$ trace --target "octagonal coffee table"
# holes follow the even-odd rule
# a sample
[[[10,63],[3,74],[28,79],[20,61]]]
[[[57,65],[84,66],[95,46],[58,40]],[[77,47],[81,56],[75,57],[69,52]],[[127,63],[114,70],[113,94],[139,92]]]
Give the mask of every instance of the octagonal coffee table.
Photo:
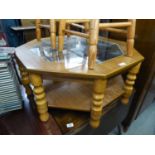
[[[32,94],[32,89],[34,94],[37,106],[37,109],[40,116],[40,121],[47,121],[49,117],[48,111],[48,107],[53,108],[73,110],[89,112],[91,113],[91,119],[95,117],[96,118],[95,122],[91,123],[91,126],[95,128],[98,127],[100,121],[101,113],[98,113],[98,109],[102,107],[102,114],[104,114],[104,108],[120,97],[122,98],[122,103],[127,104],[130,96],[132,92],[133,86],[142,61],[143,61],[143,57],[139,54],[137,50],[133,49],[133,56],[129,57],[125,56],[125,43],[113,40],[104,40],[101,37],[98,46],[98,53],[94,70],[89,70],[87,66],[88,61],[87,50],[87,40],[80,37],[75,36],[65,37],[65,43],[63,52],[59,52],[51,49],[50,42],[50,38],[42,38],[41,43],[36,40],[31,41],[21,46],[16,48],[16,56],[20,71],[21,75],[22,82],[26,90],[27,95]],[[127,80],[124,82],[121,74],[128,71]],[[100,96],[104,96],[103,102],[101,99],[100,101]]]

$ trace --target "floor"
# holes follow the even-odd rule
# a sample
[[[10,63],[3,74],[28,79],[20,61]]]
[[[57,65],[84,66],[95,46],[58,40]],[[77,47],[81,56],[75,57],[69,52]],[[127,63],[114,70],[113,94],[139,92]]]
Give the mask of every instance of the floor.
[[[60,135],[61,133],[61,132],[58,127],[51,115],[49,121],[45,123],[43,123],[39,120],[38,115],[36,111],[35,105],[32,101],[32,97],[28,98],[31,100],[31,104],[29,104],[29,101],[26,97],[24,100],[23,105],[23,109],[15,111],[10,112],[0,116],[0,135],[48,135],[46,134],[55,135]]]
[[[155,100],[144,112],[140,114],[138,118],[133,122],[126,133],[122,133],[125,135],[155,135]]]
[[[155,135],[155,119],[154,121],[155,115],[155,101],[142,113],[141,113],[135,121],[133,121],[131,125],[126,132],[123,132],[121,129],[121,134],[124,135]],[[116,128],[110,133],[108,134],[111,135],[118,135],[118,134],[120,130],[117,128]]]

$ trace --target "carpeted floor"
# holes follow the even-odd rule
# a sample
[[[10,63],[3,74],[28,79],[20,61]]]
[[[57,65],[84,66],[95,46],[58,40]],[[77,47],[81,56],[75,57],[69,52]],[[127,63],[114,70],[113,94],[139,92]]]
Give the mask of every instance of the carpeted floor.
[[[154,103],[152,103],[147,109],[146,108],[144,112],[140,114],[138,118],[134,121],[132,123],[127,132],[123,132],[122,135],[155,135],[155,100]],[[117,128],[113,130],[110,134],[111,135],[116,135],[118,134],[118,130]]]

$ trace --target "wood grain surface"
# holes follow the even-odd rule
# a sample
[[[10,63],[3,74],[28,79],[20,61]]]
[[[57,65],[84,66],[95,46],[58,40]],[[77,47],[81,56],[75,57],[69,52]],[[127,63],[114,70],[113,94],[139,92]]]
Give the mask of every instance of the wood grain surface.
[[[47,61],[43,58],[38,56],[33,53],[32,54],[31,48],[39,44],[36,39],[32,41],[27,43],[23,45],[16,48],[16,56],[22,63],[29,72],[34,72],[38,73],[43,74],[47,73],[58,77],[72,77],[70,78],[77,77],[77,78],[81,77],[89,79],[101,78],[105,79],[118,74],[132,67],[140,62],[144,59],[142,55],[140,55],[136,49],[133,49],[133,56],[129,57],[125,56],[124,55],[113,58],[104,62],[100,64],[95,64],[94,70],[89,70],[87,66],[83,66],[83,64],[81,64],[81,66],[73,68],[66,68],[65,63],[63,62],[59,63],[55,62],[49,62]],[[123,42],[112,40],[112,41],[117,43],[123,48],[121,49],[125,49],[125,42]],[[127,65],[121,66],[118,65],[121,63],[123,62]],[[45,38],[41,40],[49,39],[50,38]]]
[[[67,109],[81,111],[87,111],[87,112],[91,110],[92,99],[93,95],[92,96],[93,87],[93,83],[88,83],[72,82],[68,81],[70,82],[65,81],[65,82],[52,83],[52,81],[50,80],[44,80],[44,84],[45,90],[47,96],[48,106],[52,108]],[[105,91],[105,96],[103,102],[102,107],[105,107],[113,101],[122,96],[124,92],[123,87],[124,82],[121,76],[116,76],[118,77],[113,78],[110,80],[109,80],[107,85],[108,85]]]

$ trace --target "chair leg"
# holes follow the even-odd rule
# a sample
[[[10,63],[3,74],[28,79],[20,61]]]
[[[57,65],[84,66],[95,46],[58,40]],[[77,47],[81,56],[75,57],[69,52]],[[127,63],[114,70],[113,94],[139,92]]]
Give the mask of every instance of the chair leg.
[[[133,55],[134,42],[135,34],[136,24],[136,20],[129,20],[132,24],[129,28],[128,26],[127,40],[127,54],[129,57]]]
[[[131,95],[133,90],[133,86],[135,83],[135,81],[137,77],[136,75],[137,75],[140,69],[141,63],[138,64],[129,70],[129,73],[127,75],[127,79],[126,79],[124,88],[125,92],[121,101],[123,104],[128,104],[129,102],[129,98]]]
[[[106,86],[107,81],[105,80],[99,79],[94,81],[93,97],[93,101],[91,109],[91,116],[90,123],[91,127],[96,128],[100,125],[100,119],[102,115],[102,107],[104,95],[104,93]]]
[[[52,49],[56,49],[56,24],[54,19],[50,19],[50,37]]]
[[[67,24],[67,30],[70,30],[71,28],[70,24]],[[70,37],[70,35],[71,34],[67,33],[67,37]]]
[[[32,85],[34,86],[33,91],[35,97],[37,108],[37,110],[40,116],[40,120],[43,122],[49,121],[48,120],[49,118],[48,109],[46,97],[42,83],[42,79],[40,75],[36,74],[30,73],[30,80]]]
[[[88,35],[89,31],[89,24],[90,23],[86,22],[84,24],[85,29],[85,33],[87,33]]]
[[[59,25],[59,30],[58,43],[58,51],[61,52],[63,51],[64,45],[64,37],[65,33],[64,32],[66,25],[66,21],[64,20],[60,20]]]
[[[36,19],[35,23],[36,21],[36,37],[39,42],[41,39],[41,30],[40,26],[41,22],[40,24],[41,20],[40,19]]]
[[[88,60],[88,65],[89,69],[94,69],[95,63],[96,63],[97,47],[98,40],[99,26],[99,20],[95,19],[93,21],[92,19],[90,23],[89,36],[89,45]]]

